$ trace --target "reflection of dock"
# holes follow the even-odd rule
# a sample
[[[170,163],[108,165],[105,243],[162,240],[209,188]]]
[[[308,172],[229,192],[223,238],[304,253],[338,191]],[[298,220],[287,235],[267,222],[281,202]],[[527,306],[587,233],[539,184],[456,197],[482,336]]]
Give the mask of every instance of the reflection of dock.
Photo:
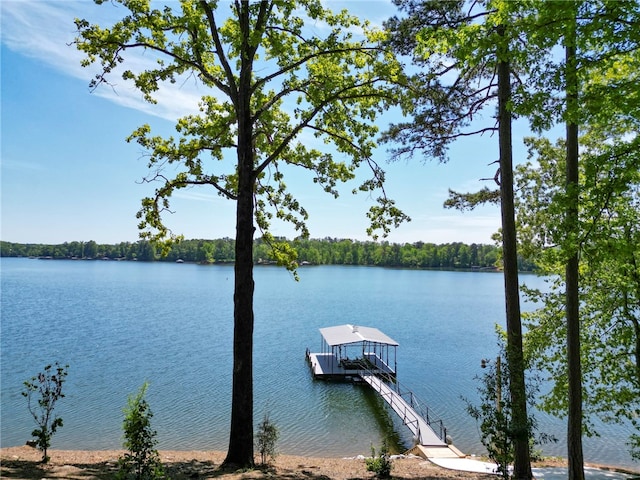
[[[396,378],[397,363],[396,358],[396,350],[398,343],[376,328],[346,325],[319,329],[322,336],[322,351],[318,353],[311,353],[308,348],[306,354],[314,378],[330,380],[348,380],[368,383],[394,411],[411,431],[417,443],[412,452],[428,457],[436,457],[465,456],[447,442],[447,434],[442,421],[433,419],[428,408],[410,391],[402,388]]]

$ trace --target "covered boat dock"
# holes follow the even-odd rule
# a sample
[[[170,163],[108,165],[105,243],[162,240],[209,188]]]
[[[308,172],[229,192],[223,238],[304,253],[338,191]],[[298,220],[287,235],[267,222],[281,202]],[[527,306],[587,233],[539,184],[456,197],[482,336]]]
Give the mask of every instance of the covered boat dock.
[[[306,355],[314,378],[333,380],[337,379],[348,380],[360,380],[360,372],[365,370],[395,378],[397,366],[396,348],[398,343],[376,328],[346,324],[338,326],[328,327],[320,329],[322,339],[321,352],[317,353],[312,353],[307,349]]]
[[[312,354],[308,348],[305,354],[314,378],[328,380],[342,380],[366,383],[377,392],[411,431],[416,442],[415,448],[411,451],[426,458],[454,458],[465,456],[448,441],[446,428],[441,420],[434,419],[428,407],[411,391],[401,386],[396,374],[397,367],[396,350],[399,344],[394,340],[376,328],[346,324],[320,329],[322,340],[321,352]]]

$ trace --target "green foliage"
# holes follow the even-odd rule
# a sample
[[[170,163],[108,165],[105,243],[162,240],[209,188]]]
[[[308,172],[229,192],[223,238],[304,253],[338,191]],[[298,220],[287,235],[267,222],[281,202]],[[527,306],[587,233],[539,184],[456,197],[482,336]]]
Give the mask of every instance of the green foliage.
[[[476,208],[477,206],[487,204],[500,204],[500,190],[491,190],[485,187],[476,193],[460,193],[449,189],[449,198],[444,203],[444,208],[453,208],[462,211],[470,211]]]
[[[514,461],[514,447],[513,442],[511,402],[508,394],[509,390],[508,373],[502,353],[493,361],[482,361],[482,365],[487,371],[479,378],[480,382],[478,389],[480,396],[480,406],[475,406],[467,401],[467,413],[479,423],[482,444],[486,447],[489,458],[497,464],[497,472],[505,479],[509,479],[509,465]]]
[[[374,472],[378,478],[386,479],[391,478],[392,462],[389,452],[387,443],[385,439],[377,455],[376,452],[375,447],[371,446],[371,457],[364,460],[368,471]]]
[[[118,479],[148,480],[164,478],[163,468],[157,451],[155,447],[157,443],[156,432],[151,427],[151,419],[153,415],[145,398],[148,385],[145,381],[137,394],[129,396],[127,406],[123,410],[125,415],[123,426],[125,440],[123,446],[127,451],[119,460],[119,466]]]
[[[68,372],[68,365],[62,366],[57,361],[54,365],[50,364],[44,367],[43,371],[24,383],[25,390],[21,394],[27,398],[28,408],[38,427],[31,433],[36,439],[36,445],[43,453],[42,463],[46,463],[49,459],[47,452],[51,444],[51,438],[59,427],[63,427],[63,420],[53,413],[58,400],[65,397],[62,390]],[[37,402],[35,405],[33,396],[37,396]]]
[[[143,49],[158,56],[158,67],[140,71],[118,69],[122,78],[134,83],[148,102],[155,103],[155,94],[163,82],[175,82],[192,74],[207,92],[201,99],[199,114],[186,116],[176,122],[176,137],[153,136],[149,124],[138,128],[127,140],[139,143],[149,154],[150,176],[145,180],[160,184],[154,195],[144,199],[138,216],[143,238],[152,240],[174,235],[163,223],[162,215],[170,210],[169,198],[178,190],[196,185],[212,187],[220,196],[236,201],[242,198],[245,179],[252,187],[255,223],[264,234],[275,220],[292,223],[304,238],[308,235],[306,209],[289,193],[286,181],[292,166],[303,168],[312,173],[314,182],[333,197],[338,195],[337,184],[353,179],[360,164],[370,168],[372,176],[355,189],[366,192],[381,191],[377,205],[371,209],[372,235],[379,229],[386,235],[389,227],[407,219],[383,191],[384,171],[371,159],[377,132],[376,117],[396,102],[391,87],[403,80],[402,66],[390,52],[380,46],[386,34],[345,11],[333,13],[319,1],[238,3],[238,7],[216,2],[185,2],[158,9],[147,2],[120,1],[128,10],[126,17],[107,28],[76,19],[78,34],[74,45],[86,55],[81,65],[101,69],[90,84],[93,89],[107,83],[132,50]],[[307,29],[306,17],[327,26],[326,36]],[[177,169],[173,179],[161,173],[169,163]],[[239,155],[237,164],[223,162],[233,149]],[[318,140],[311,144],[302,140],[301,133],[306,130]],[[325,152],[316,147],[324,143],[334,145]],[[282,263],[290,267],[291,262],[283,259]]]
[[[629,440],[630,448],[637,448],[640,407],[640,264],[637,247],[640,243],[640,139],[624,127],[625,123],[609,121],[606,125],[594,124],[584,130],[581,155],[578,241],[580,248],[581,353],[582,359],[584,430],[588,436],[598,433],[587,419],[596,415],[604,421],[629,423],[637,429]],[[553,388],[543,397],[541,406],[545,411],[560,416],[566,416],[567,401],[566,327],[563,316],[564,288],[564,262],[563,235],[560,225],[563,206],[567,201],[562,191],[564,164],[561,160],[564,147],[562,141],[554,144],[544,139],[531,139],[530,154],[535,163],[522,166],[518,172],[521,251],[538,264],[542,273],[549,276],[549,288],[544,292],[528,291],[529,298],[541,304],[540,308],[527,314],[528,331],[526,344],[529,355],[537,368],[548,373],[553,382]]]
[[[639,106],[637,88],[639,65],[638,45],[640,38],[636,26],[640,20],[640,11],[637,0],[625,1],[602,0],[589,2],[520,3],[523,8],[522,16],[530,27],[523,29],[522,44],[536,55],[529,64],[527,81],[517,85],[515,96],[521,100],[514,105],[516,113],[527,116],[535,132],[546,131],[555,124],[571,119],[581,126],[595,121],[603,125],[611,121],[618,121],[623,118],[630,124],[637,123]],[[576,29],[574,41],[577,57],[578,95],[580,101],[572,106],[567,104],[566,86],[566,59],[553,50],[566,43],[572,24]]]
[[[628,443],[630,451],[631,456],[637,461],[640,461],[640,434],[632,434]]]
[[[533,461],[539,455],[535,449],[537,444],[558,441],[554,437],[544,433],[536,432],[537,422],[534,416],[530,413],[535,402],[539,388],[540,379],[531,374],[525,386],[525,396],[529,405],[526,432],[518,431],[518,427],[513,422],[511,397],[509,393],[509,365],[506,360],[504,340],[505,334],[500,328],[496,327],[498,338],[499,354],[495,360],[482,359],[481,365],[485,372],[480,377],[476,377],[479,382],[478,390],[480,405],[475,405],[465,398],[468,414],[479,423],[482,444],[487,448],[488,455],[498,466],[497,472],[505,479],[509,479],[509,466],[514,460],[514,438],[524,435],[528,440],[530,457]]]
[[[267,414],[265,414],[258,427],[258,431],[256,435],[256,446],[260,455],[262,465],[267,465],[267,462],[275,460],[277,453],[276,443],[279,437],[279,432],[277,426],[272,422]]]

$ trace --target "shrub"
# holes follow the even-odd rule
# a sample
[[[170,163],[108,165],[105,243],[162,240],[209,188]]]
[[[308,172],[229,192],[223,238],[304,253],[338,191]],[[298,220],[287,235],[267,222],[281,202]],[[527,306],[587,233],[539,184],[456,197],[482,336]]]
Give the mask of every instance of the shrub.
[[[498,344],[500,354],[495,361],[482,360],[481,365],[487,371],[481,376],[476,378],[480,383],[478,390],[480,402],[480,406],[472,405],[468,400],[464,399],[467,404],[467,411],[479,424],[482,444],[486,447],[489,458],[497,464],[497,472],[505,479],[510,478],[509,466],[514,460],[514,440],[521,433],[515,430],[512,419],[512,405],[509,393],[509,366],[505,359],[504,335],[499,335]],[[529,440],[530,460],[541,454],[534,449],[535,445],[542,443],[556,442],[555,437],[544,433],[537,432],[537,422],[532,412],[540,381],[536,375],[529,373],[525,392],[527,399],[528,407],[527,429],[526,434]]]
[[[277,427],[269,418],[268,414],[265,414],[262,421],[259,425],[256,437],[256,445],[261,456],[261,464],[266,466],[268,459],[275,460],[277,455],[276,444],[279,434]]]
[[[48,365],[44,367],[44,371],[24,382],[25,389],[21,394],[27,398],[28,408],[38,426],[31,434],[36,438],[35,444],[43,453],[42,463],[46,463],[49,459],[47,452],[51,444],[51,438],[58,428],[63,426],[63,420],[53,413],[57,401],[65,396],[62,392],[62,387],[65,381],[67,375],[68,365],[61,367],[57,361],[54,365]],[[36,406],[33,402],[33,395],[37,393],[39,397]]]
[[[119,466],[118,479],[125,479],[133,478],[137,480],[146,480],[163,478],[164,474],[158,451],[154,448],[158,441],[155,439],[156,433],[151,427],[150,421],[153,415],[145,398],[146,390],[149,385],[145,382],[137,393],[128,397],[128,405],[124,409],[125,416],[123,426],[125,440],[122,446],[129,451],[119,459]]]
[[[388,446],[385,439],[380,449],[378,455],[376,455],[376,451],[374,447],[371,447],[372,457],[365,459],[367,470],[375,473],[378,478],[387,479],[391,477],[392,462],[388,452]]]

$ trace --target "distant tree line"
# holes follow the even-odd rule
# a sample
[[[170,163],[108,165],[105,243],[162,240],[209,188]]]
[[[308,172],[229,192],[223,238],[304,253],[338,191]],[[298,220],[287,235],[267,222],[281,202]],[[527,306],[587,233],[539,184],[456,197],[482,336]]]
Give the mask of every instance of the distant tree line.
[[[325,238],[317,239],[287,241],[297,252],[298,262],[316,265],[358,265],[415,268],[459,269],[487,269],[498,268],[500,263],[500,249],[495,245],[454,243],[438,244],[420,242],[400,244],[387,242],[357,241],[346,239]],[[29,257],[59,259],[89,259],[187,262],[208,264],[215,263],[232,263],[234,259],[234,240],[229,238],[212,240],[184,240],[173,245],[166,256],[162,257],[154,246],[148,241],[124,242],[116,244],[99,244],[94,241],[74,241],[56,245],[12,243],[4,241],[0,242],[0,256],[5,257]],[[275,262],[274,256],[270,245],[258,238],[254,245],[254,260],[255,264]],[[532,263],[520,260],[520,270],[530,271],[535,268]]]

